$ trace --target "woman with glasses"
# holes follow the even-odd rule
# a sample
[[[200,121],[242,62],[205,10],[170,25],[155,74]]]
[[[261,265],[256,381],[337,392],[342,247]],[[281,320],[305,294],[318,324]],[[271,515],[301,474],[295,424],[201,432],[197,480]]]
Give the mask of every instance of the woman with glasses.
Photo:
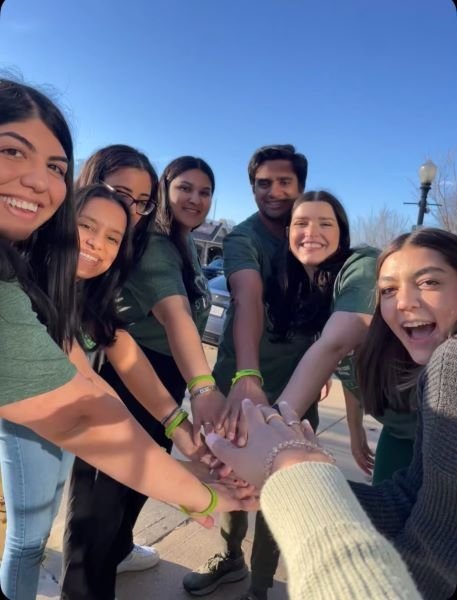
[[[197,388],[203,387],[205,373],[210,376],[211,371],[205,359],[200,340],[209,309],[207,290],[190,236],[191,229],[201,224],[209,210],[214,180],[211,170],[204,162],[192,158],[176,163],[189,172],[179,185],[170,196],[177,201],[176,218],[164,214],[171,209],[163,175],[161,182],[160,226],[153,223],[157,183],[152,167],[146,157],[130,147],[117,145],[97,151],[83,166],[76,185],[102,181],[123,196],[130,207],[134,229],[134,267],[122,292],[120,314],[128,323],[134,321],[128,331],[117,332],[117,340],[104,351],[108,360],[99,373],[118,394],[138,421],[157,443],[170,452],[174,442],[186,456],[197,458],[205,452],[198,436],[190,437],[188,422],[176,429],[172,440],[165,435],[163,424],[151,415],[160,416],[153,408],[159,403],[171,402],[179,409],[187,386],[171,351],[167,351],[168,329],[160,320],[163,311],[173,313],[173,322],[180,323],[180,310],[190,334],[170,342],[179,354],[184,339],[191,354],[188,366],[183,367],[186,378],[190,380],[195,374],[204,376]],[[62,599],[114,599],[116,573],[152,568],[160,559],[155,549],[134,545],[132,530],[146,498],[77,459],[72,476],[64,551],[64,571],[62,581]],[[222,406],[223,398],[212,386],[203,401]],[[145,369],[144,360],[149,362],[163,385],[161,391]],[[172,236],[165,228],[174,222]],[[139,345],[132,347],[132,335]],[[188,302],[192,302],[192,309],[187,313]],[[193,329],[197,335],[191,340]],[[186,209],[181,207],[183,197]],[[161,231],[152,233],[153,228]]]

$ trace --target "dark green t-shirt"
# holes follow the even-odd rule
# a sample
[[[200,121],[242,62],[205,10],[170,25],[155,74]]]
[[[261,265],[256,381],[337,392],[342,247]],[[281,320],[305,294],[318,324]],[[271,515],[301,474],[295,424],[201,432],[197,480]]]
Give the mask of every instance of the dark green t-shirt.
[[[353,253],[345,262],[335,280],[331,312],[351,312],[372,315],[375,308],[376,284],[376,268],[377,258],[380,253],[378,249],[366,246],[354,249]],[[354,351],[339,363],[336,370],[336,374],[346,388],[359,397],[359,391],[355,371]]]
[[[126,322],[128,331],[138,343],[161,354],[172,356],[165,329],[154,316],[151,311],[155,304],[167,297],[178,295],[188,297],[183,279],[183,261],[176,247],[168,237],[157,233],[150,233],[147,247],[139,263],[135,266],[124,287],[120,303],[120,316]],[[211,298],[206,279],[203,274],[199,261],[195,244],[189,235],[189,245],[192,255],[192,260],[194,271],[194,281],[201,294],[191,303],[192,317],[201,336],[203,333],[210,310]]]
[[[272,265],[274,259],[283,246],[284,241],[273,235],[263,224],[257,212],[236,227],[224,240],[224,269],[227,280],[232,274],[245,269],[253,269],[259,273],[265,290],[272,274]],[[264,390],[271,403],[276,400],[288,382],[296,366],[313,341],[313,337],[295,334],[290,341],[274,343],[270,331],[271,323],[265,310],[264,317],[264,330],[261,337],[259,349],[260,369],[264,379]],[[227,311],[222,340],[220,344],[214,374],[217,382],[223,393],[227,394],[236,370],[236,361],[233,334],[234,307],[232,303]]]
[[[5,405],[25,399],[54,390],[68,383],[76,375],[76,369],[69,361],[65,354],[52,339],[32,308],[31,301],[18,284],[9,282],[0,282],[0,405]]]

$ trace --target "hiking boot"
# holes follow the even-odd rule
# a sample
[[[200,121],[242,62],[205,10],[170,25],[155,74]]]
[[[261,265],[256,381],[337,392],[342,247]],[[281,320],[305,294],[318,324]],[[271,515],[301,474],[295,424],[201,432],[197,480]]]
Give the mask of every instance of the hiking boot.
[[[227,554],[221,554],[219,553],[212,557],[201,567],[196,571],[187,574],[183,579],[183,585],[186,591],[191,594],[197,596],[203,596],[212,592],[221,584],[238,582],[246,577],[249,572],[243,555],[234,558]]]

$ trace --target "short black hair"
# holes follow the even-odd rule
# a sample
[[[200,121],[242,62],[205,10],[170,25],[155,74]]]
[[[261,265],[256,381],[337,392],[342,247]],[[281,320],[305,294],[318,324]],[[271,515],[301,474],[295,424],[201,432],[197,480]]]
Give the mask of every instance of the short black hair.
[[[301,193],[305,189],[308,167],[308,162],[306,157],[302,154],[297,152],[294,146],[290,144],[278,145],[274,145],[264,146],[260,148],[254,153],[249,162],[248,169],[249,180],[252,186],[254,185],[256,173],[259,167],[266,161],[279,160],[289,160],[297,177]]]

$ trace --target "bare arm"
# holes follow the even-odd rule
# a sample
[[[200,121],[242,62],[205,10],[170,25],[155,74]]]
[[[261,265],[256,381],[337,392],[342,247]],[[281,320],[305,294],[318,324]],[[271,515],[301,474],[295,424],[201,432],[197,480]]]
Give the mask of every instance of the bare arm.
[[[366,432],[363,425],[363,409],[357,397],[350,391],[343,387],[343,391],[345,400],[346,407],[347,421],[350,434],[351,449],[354,459],[358,465],[367,475],[371,475],[374,465],[374,454],[368,444],[367,439]]]
[[[206,375],[211,375],[211,369],[206,358],[198,330],[193,320],[190,306],[187,298],[179,295],[173,295],[165,298],[155,304],[151,311],[165,329],[172,354],[182,375],[186,382],[197,376]],[[198,396],[192,402],[192,409],[194,432],[194,442],[198,443],[201,428],[204,424],[206,429],[220,429],[222,425],[222,417],[225,406],[225,397],[218,391],[212,391]],[[203,387],[207,383],[201,382],[196,385],[193,390]]]
[[[93,383],[78,373],[70,382],[50,392],[0,407],[0,417],[28,427],[44,438],[73,453],[124,484],[144,494],[162,501],[186,505],[191,511],[203,511],[209,503],[209,494],[200,482],[163,451],[131,416],[119,400],[103,392]],[[237,501],[231,500],[223,493],[219,507],[223,509],[226,504],[241,504]]]
[[[160,380],[151,364],[141,349],[129,333],[123,330],[117,330],[115,343],[105,349],[105,354],[119,377],[130,392],[159,422],[168,415],[177,407],[177,403],[171,396]]]
[[[282,393],[279,400],[288,402],[291,407],[300,415],[304,415],[318,396],[323,386],[335,370],[339,362],[362,343],[366,335],[368,327],[372,317],[366,314],[337,311],[328,320],[319,339],[309,348],[297,366],[288,384]]]
[[[233,337],[236,356],[236,370],[253,369],[259,370],[259,346],[264,326],[263,284],[259,272],[253,269],[244,269],[232,274],[229,280],[234,306]],[[230,405],[226,426],[226,433],[228,438],[233,440],[238,433],[238,445],[244,445],[247,436],[245,421],[241,414],[241,401],[247,397],[257,404],[270,405],[263,391],[259,377],[249,376],[241,379],[233,386],[228,396]]]

